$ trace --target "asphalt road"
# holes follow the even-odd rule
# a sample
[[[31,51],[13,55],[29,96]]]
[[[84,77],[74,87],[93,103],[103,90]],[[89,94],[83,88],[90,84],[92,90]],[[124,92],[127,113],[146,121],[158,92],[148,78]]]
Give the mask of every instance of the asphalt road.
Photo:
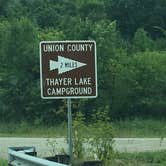
[[[36,147],[36,151],[37,151],[39,157],[48,156],[49,156],[53,153],[53,149],[57,151],[58,152],[62,151],[62,149],[63,147],[66,151],[68,148],[68,146],[66,142],[66,139],[62,138],[56,138],[56,142],[55,139],[50,139],[50,141],[52,145],[48,145],[48,143],[47,138],[8,138],[2,137],[4,138],[0,138],[0,158],[2,158],[7,159],[7,155],[8,147],[13,147],[28,146],[32,147],[32,146]],[[166,138],[163,139],[159,138],[115,138],[114,149],[120,152],[138,152],[153,151],[157,151],[166,149]]]

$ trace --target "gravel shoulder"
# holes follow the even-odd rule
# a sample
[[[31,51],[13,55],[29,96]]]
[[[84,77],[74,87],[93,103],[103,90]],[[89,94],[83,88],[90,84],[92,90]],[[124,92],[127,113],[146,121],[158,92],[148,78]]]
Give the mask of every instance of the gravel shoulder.
[[[157,151],[166,150],[166,138],[115,138],[114,147],[115,150],[121,152],[140,152],[153,151]],[[48,139],[46,138],[14,138],[2,137],[4,138],[0,138],[0,158],[7,159],[8,154],[7,156],[8,147],[15,147],[28,146],[32,147],[32,146],[36,147],[37,152],[39,157],[48,156],[49,156],[52,154],[53,146],[49,146],[48,143]],[[55,147],[57,152],[59,152],[63,149],[65,149],[67,151],[68,146],[65,138],[55,138],[57,139],[50,138],[52,139],[49,138],[50,141],[54,143]]]

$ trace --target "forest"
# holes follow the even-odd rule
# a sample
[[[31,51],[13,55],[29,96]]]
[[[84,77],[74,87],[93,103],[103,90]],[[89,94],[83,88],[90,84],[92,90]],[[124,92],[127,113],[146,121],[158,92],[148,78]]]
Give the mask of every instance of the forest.
[[[0,0],[0,121],[5,122],[18,122],[25,121],[32,124],[44,124],[51,125],[67,121],[67,109],[66,100],[43,100],[40,96],[40,74],[39,51],[39,42],[45,40],[53,41],[60,40],[95,40],[97,48],[98,84],[98,97],[94,99],[82,99],[72,100],[72,107],[73,117],[78,112],[82,113],[88,122],[94,120],[94,117],[98,118],[101,113],[113,120],[137,117],[148,118],[146,117],[161,118],[166,118],[166,13],[166,0]]]

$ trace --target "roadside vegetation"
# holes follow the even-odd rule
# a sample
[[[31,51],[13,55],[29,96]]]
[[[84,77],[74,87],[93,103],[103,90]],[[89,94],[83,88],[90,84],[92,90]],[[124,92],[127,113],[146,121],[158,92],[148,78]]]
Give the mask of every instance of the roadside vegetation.
[[[138,117],[147,118],[166,118],[166,83],[166,23],[165,15],[166,7],[166,2],[163,0],[152,0],[140,1],[134,0],[130,1],[126,0],[58,0],[54,1],[48,0],[41,0],[33,1],[23,0],[7,1],[3,0],[0,5],[0,107],[0,122],[29,123],[33,126],[39,125],[53,125],[60,124],[67,121],[66,100],[42,100],[40,96],[40,79],[39,56],[39,42],[45,40],[95,40],[97,45],[98,88],[98,97],[95,99],[80,99],[72,101],[72,107],[73,117],[78,111],[82,112],[88,121],[93,123],[94,116],[103,110],[107,110],[107,115],[111,120],[115,120]]]
[[[146,119],[139,118],[136,118],[132,119],[120,120],[112,123],[112,127],[114,128],[115,137],[120,137],[125,138],[130,137],[133,138],[131,137],[141,138],[139,137],[146,138],[157,138],[166,137],[166,123],[165,119],[161,120],[162,119],[156,119],[152,118]]]
[[[0,158],[0,166],[7,166],[8,165],[6,160],[4,160]]]
[[[111,123],[110,124],[110,128],[113,128],[114,137],[120,137],[124,138],[131,137],[136,137],[140,138],[153,137],[159,138],[166,137],[166,122],[165,120],[149,119],[136,118],[134,119],[130,119],[115,121]],[[0,136],[3,137],[45,137],[49,138],[60,137],[65,137],[67,134],[67,123],[60,124],[50,126],[42,125],[32,125],[24,122],[22,123],[0,123]],[[88,125],[89,130],[93,130],[94,126],[92,125]],[[86,132],[81,134],[86,137],[87,133]]]
[[[67,130],[67,123],[63,124],[51,126],[41,125],[34,125],[23,122],[21,123],[0,123],[0,137],[43,137],[47,138],[54,137],[62,137],[66,136]]]
[[[109,155],[115,154],[112,150],[112,146],[105,146],[112,143],[114,137],[166,137],[166,46],[166,1],[162,0],[102,0],[58,0],[54,1],[50,0],[1,0],[0,3],[0,136],[5,137],[66,137],[67,133],[67,107],[66,100],[43,100],[40,96],[40,78],[39,55],[39,42],[46,40],[52,41],[73,40],[95,40],[97,45],[98,97],[95,99],[82,99],[72,100],[73,131],[73,137],[76,145],[78,145],[74,152],[78,159],[83,153],[82,144],[87,136],[93,139],[89,142],[92,146],[100,144],[96,149],[90,149],[95,152],[101,160],[110,161]],[[141,155],[137,154],[116,154],[116,158],[124,165],[149,165],[160,165],[165,163],[165,158],[160,163],[155,161],[159,154],[162,155],[162,152],[155,153],[152,162],[147,157],[144,161]],[[148,152],[145,156],[150,156]],[[103,154],[108,157],[103,158]],[[118,164],[116,160],[114,164]]]
[[[132,153],[115,153],[111,160],[107,161],[107,163],[105,163],[105,166],[137,166],[164,166],[166,165],[166,161],[165,154],[166,156],[166,151],[160,151],[156,152],[148,152]]]
[[[117,153],[115,156],[115,158],[112,163],[113,166],[134,166],[132,165],[141,166],[164,166],[166,165],[166,161],[165,154],[166,156],[166,151],[162,151],[160,152],[153,152],[131,153]]]

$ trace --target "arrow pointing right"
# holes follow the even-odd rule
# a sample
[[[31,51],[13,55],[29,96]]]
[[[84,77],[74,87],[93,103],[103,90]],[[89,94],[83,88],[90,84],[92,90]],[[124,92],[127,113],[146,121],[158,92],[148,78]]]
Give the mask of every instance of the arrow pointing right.
[[[77,61],[67,58],[60,56],[58,56],[58,61],[49,60],[51,61],[49,61],[50,71],[57,69],[58,69],[58,74],[61,74],[66,72],[69,71],[79,68],[83,66],[87,65],[87,64]]]

